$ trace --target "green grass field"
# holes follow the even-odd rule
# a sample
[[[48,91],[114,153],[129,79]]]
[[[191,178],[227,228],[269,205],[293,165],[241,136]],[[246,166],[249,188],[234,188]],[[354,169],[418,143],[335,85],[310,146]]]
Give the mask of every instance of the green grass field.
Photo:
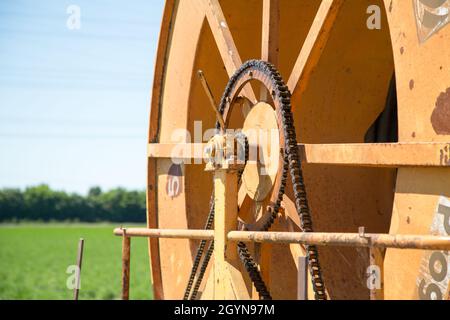
[[[34,224],[0,225],[0,299],[73,299],[73,290],[67,288],[66,283],[70,274],[66,273],[68,266],[76,264],[77,247],[79,238],[85,238],[84,255],[81,274],[80,300],[93,299],[119,299],[121,290],[121,238],[112,235],[112,229],[118,225],[106,224],[53,224]],[[147,240],[143,238],[133,238],[131,242],[131,266],[130,299],[151,299],[149,262],[148,261]]]

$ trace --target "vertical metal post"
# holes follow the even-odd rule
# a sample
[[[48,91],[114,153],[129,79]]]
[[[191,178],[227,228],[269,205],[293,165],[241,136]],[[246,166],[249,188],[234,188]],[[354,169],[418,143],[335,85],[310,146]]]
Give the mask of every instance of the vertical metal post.
[[[122,248],[122,300],[129,300],[129,289],[130,269],[130,252],[131,238],[127,236],[126,235],[126,229],[123,229]]]
[[[77,266],[76,281],[76,285],[74,289],[74,300],[78,300],[79,296],[80,281],[81,275],[81,271],[83,255],[84,243],[84,239],[80,237],[78,245],[77,260]]]
[[[308,258],[305,256],[300,256],[298,262],[298,289],[297,300],[308,300]]]
[[[219,169],[214,171],[214,190],[215,204],[214,227],[214,267],[213,271],[214,277],[214,299],[221,300],[226,300],[231,291],[229,271],[233,268],[230,264],[233,260],[237,260],[237,252],[236,247],[231,248],[227,246],[228,242],[227,237],[228,232],[237,228],[237,187],[237,173],[233,171],[229,171],[225,169]]]

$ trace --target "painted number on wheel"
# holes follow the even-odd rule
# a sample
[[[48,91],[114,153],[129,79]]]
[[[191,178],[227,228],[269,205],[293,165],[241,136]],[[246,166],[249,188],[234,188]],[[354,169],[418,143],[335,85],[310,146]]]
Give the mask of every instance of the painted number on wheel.
[[[172,164],[170,168],[169,168],[166,186],[166,193],[169,197],[174,198],[181,194],[183,186],[182,181],[182,170],[180,165],[176,164]]]
[[[449,255],[448,251],[434,251],[426,253],[422,259],[420,267],[420,274],[417,280],[418,296],[420,300],[439,300],[446,299],[449,294],[450,268]],[[434,217],[431,228],[431,234],[442,236],[450,236],[450,200],[444,197],[440,197],[438,202],[437,211]]]

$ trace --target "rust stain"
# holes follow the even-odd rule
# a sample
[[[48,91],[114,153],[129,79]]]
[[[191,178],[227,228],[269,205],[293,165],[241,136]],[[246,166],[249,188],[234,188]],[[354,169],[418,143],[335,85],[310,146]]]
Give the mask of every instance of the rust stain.
[[[437,99],[435,106],[435,108],[432,113],[431,118],[431,122],[434,130],[437,134],[442,135],[450,135],[450,88],[447,88],[446,91],[441,93]]]

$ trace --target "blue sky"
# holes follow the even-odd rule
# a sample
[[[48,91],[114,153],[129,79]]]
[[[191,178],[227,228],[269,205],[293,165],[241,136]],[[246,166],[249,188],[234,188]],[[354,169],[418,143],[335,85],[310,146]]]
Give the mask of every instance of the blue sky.
[[[106,0],[1,0],[0,5],[0,187],[23,187],[44,183],[49,184],[52,188],[84,193],[94,184],[106,189],[119,186],[136,189],[145,189],[146,165],[146,140],[154,62],[164,2],[163,0],[134,0],[130,1]],[[66,11],[69,5],[77,5],[81,11],[81,30],[70,30],[66,24],[69,15]]]

